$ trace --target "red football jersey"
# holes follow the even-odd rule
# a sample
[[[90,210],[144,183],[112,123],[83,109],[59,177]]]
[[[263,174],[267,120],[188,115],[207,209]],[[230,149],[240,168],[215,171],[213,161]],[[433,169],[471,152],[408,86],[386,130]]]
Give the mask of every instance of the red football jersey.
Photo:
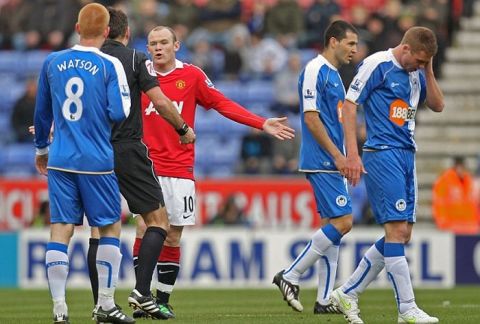
[[[250,112],[238,104],[227,98],[219,91],[215,89],[212,83],[201,69],[193,65],[181,62],[177,60],[175,69],[165,74],[157,73],[160,87],[165,94],[175,105],[184,120],[190,127],[194,128],[195,112],[198,104],[208,109],[213,108],[226,117],[238,122],[255,128],[262,129],[265,119]],[[156,174],[160,176],[194,179],[194,144],[181,144],[178,135],[173,127],[158,114],[147,95],[142,94],[143,140],[149,150],[149,156],[153,161]]]

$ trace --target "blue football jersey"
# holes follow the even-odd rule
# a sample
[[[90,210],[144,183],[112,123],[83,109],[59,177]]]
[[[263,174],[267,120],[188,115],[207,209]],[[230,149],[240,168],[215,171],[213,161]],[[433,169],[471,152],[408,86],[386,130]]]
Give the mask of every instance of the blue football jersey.
[[[318,115],[324,125],[329,136],[333,142],[341,152],[345,152],[344,145],[344,141],[343,130],[341,122],[341,110],[345,96],[345,90],[340,76],[336,68],[325,59],[322,55],[319,55],[308,63],[299,78],[298,88],[300,99],[302,138],[301,142],[299,164],[299,170],[303,172],[337,171],[332,157],[315,139],[306,125],[304,119],[304,113],[311,111],[318,112]]]
[[[359,65],[357,73],[352,82],[345,99],[364,106],[367,131],[367,140],[363,148],[376,149],[402,148],[411,149],[417,149],[414,139],[415,117],[418,106],[426,99],[426,83],[423,69],[412,72],[405,71],[396,60],[391,49],[390,50],[378,52],[368,57]]]
[[[103,53],[96,48],[77,45],[70,49],[51,53],[44,62],[39,79],[34,118],[35,133],[35,144],[38,149],[43,149],[50,145],[49,152],[48,168],[81,173],[105,173],[112,172],[114,160],[112,147],[110,141],[112,123],[122,121],[129,115],[131,102],[129,88],[123,67],[118,59]],[[54,124],[54,137],[51,146],[48,139],[53,120]]]

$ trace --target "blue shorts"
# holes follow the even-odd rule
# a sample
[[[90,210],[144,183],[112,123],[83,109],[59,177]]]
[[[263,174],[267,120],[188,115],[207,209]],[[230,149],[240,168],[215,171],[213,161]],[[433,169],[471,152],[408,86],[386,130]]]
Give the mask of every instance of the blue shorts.
[[[120,219],[121,210],[120,201],[120,194],[116,176],[114,173],[97,175],[74,173],[48,169],[48,182],[51,218],[51,223],[63,223],[79,225],[83,225],[83,216],[86,215],[88,222],[90,226],[101,227],[115,223]]]
[[[393,221],[407,221],[411,223],[416,222],[415,212],[417,201],[417,184],[415,164],[415,152],[407,149],[390,149],[379,151],[363,151],[363,163],[367,173],[365,176],[365,183],[371,207],[376,219],[377,223],[382,224]]]
[[[335,218],[351,214],[352,212],[351,199],[348,193],[346,179],[338,173],[328,173],[319,172],[315,173],[306,173],[306,177],[313,189],[318,212],[322,218]]]

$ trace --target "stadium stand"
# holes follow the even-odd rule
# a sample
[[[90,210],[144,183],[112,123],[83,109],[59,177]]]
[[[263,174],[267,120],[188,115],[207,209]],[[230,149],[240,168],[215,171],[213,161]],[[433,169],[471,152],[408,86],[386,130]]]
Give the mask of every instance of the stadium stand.
[[[436,114],[426,109],[420,111],[417,120],[416,138],[419,150],[417,157],[417,168],[419,191],[419,207],[417,213],[418,219],[430,220],[431,216],[432,195],[431,190],[433,183],[440,172],[449,167],[451,158],[456,155],[467,156],[467,164],[470,170],[475,170],[477,156],[480,151],[480,115],[478,111],[478,103],[480,99],[480,86],[477,81],[480,77],[480,5],[477,1],[473,16],[469,18],[463,17],[460,22],[460,29],[456,35],[456,41],[451,48],[447,49],[446,56],[446,61],[442,67],[443,79],[439,83],[445,95],[446,109],[442,114]]]

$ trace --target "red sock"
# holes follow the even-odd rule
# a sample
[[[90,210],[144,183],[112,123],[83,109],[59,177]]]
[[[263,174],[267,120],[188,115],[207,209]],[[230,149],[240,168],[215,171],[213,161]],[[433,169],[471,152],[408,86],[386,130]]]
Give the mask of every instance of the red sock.
[[[139,252],[142,240],[142,238],[138,238],[138,236],[135,240],[133,247],[133,258],[138,257]]]
[[[160,255],[158,259],[159,262],[173,262],[178,264],[180,262],[180,258],[181,254],[180,247],[173,247],[164,245],[161,251]]]

